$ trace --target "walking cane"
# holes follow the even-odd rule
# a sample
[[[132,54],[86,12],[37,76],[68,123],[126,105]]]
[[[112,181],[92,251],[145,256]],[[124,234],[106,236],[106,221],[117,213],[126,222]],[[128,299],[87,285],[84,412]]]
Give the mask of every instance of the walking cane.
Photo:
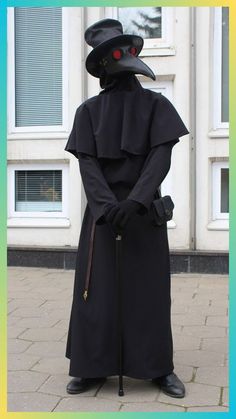
[[[123,327],[122,320],[122,290],[121,263],[121,245],[122,235],[120,230],[116,235],[116,276],[118,287],[118,326],[119,348],[119,389],[118,393],[119,397],[124,395],[123,386],[123,378],[122,374],[123,370],[123,334],[122,325]]]

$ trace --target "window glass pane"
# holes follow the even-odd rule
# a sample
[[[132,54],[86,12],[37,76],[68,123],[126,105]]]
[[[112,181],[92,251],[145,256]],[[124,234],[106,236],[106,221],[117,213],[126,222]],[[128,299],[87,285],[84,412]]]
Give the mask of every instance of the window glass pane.
[[[222,168],[221,171],[221,212],[226,213],[230,212],[229,211],[229,169],[227,168]]]
[[[222,10],[222,105],[221,110],[222,108],[221,116],[222,122],[229,122],[229,7],[223,7]]]
[[[162,24],[161,7],[144,7],[140,8],[132,7],[124,8],[118,8],[118,18],[121,22],[123,26],[124,33],[136,34],[141,36],[145,39],[146,38],[162,38]]]
[[[26,126],[37,126],[62,125],[62,9],[57,7],[47,8],[42,7],[28,8],[21,7],[15,9],[15,108],[16,117],[15,124],[17,127]]]
[[[62,211],[62,170],[15,170],[15,211],[34,212],[41,212]]]

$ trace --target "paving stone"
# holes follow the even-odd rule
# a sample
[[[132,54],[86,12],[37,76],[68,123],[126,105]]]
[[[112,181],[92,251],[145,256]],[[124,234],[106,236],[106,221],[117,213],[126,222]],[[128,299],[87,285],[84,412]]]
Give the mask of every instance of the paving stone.
[[[201,314],[195,314],[192,313],[188,314],[176,314],[171,317],[172,324],[183,325],[204,325],[205,323],[206,317],[204,314],[200,315]]]
[[[11,338],[16,338],[23,333],[26,329],[25,327],[20,327],[17,325],[13,325],[15,326],[9,326],[7,330],[7,332],[8,338],[13,339]]]
[[[55,342],[35,342],[31,344],[31,346],[24,352],[31,354],[38,355],[42,357],[50,357],[48,358],[59,356],[64,356],[65,352],[65,344],[61,342]]]
[[[205,366],[199,367],[196,373],[195,380],[193,381],[200,383],[209,384],[217,386],[228,386],[228,371],[227,367],[223,366],[218,366],[216,365],[211,367],[209,366]]]
[[[57,322],[54,326],[56,328],[60,328],[64,330],[68,331],[69,323],[69,321],[67,320],[61,320]]]
[[[57,310],[58,308],[62,309],[62,308],[66,310],[68,309],[67,302],[68,301],[64,301],[61,305],[60,303],[60,308],[58,302],[58,301],[53,300],[49,300],[49,299],[45,301],[41,306],[42,309],[50,310],[55,309]]]
[[[20,339],[30,340],[35,342],[40,341],[46,341],[50,340],[50,342],[60,340],[64,335],[64,331],[60,329],[52,328],[44,328],[40,327],[42,328],[34,328],[28,329],[20,335]]]
[[[55,357],[51,358],[46,358],[40,359],[40,361],[31,368],[31,370],[36,371],[44,372],[49,374],[64,373],[68,373],[69,369],[69,361],[70,360],[65,357]]]
[[[59,397],[47,395],[45,394],[35,393],[29,392],[31,393],[8,393],[8,411],[11,412],[51,412],[55,407],[60,399]]]
[[[229,352],[228,351],[228,337],[219,337],[215,338],[204,338],[202,341],[201,349],[203,350],[207,350],[225,353]]]
[[[18,322],[21,320],[21,317],[16,317],[12,315],[10,315],[9,317],[8,315],[7,322],[7,327],[13,326],[14,325],[18,325]],[[19,325],[21,328],[22,326]]]
[[[18,321],[17,326],[27,328],[40,328],[51,327],[57,324],[59,320],[56,318],[50,316],[46,316],[44,317],[31,317],[22,318],[19,320]]]
[[[179,406],[169,405],[166,403],[152,402],[148,402],[142,403],[144,402],[135,403],[129,402],[131,403],[124,403],[120,410],[122,412],[183,412],[186,410],[185,409]]]
[[[65,357],[65,353],[74,282],[74,270],[35,268],[15,268],[10,272],[9,303],[8,309],[11,313],[8,318],[9,336],[19,336],[19,339],[9,339],[9,353],[14,352],[16,357],[9,355],[9,369],[14,368],[15,373],[23,374],[23,388],[15,383],[16,392],[11,395],[13,407],[21,394],[25,394],[25,401],[20,400],[24,409],[38,409],[38,404],[44,405],[45,411],[128,411],[132,412],[171,411],[205,411],[226,411],[228,384],[226,380],[227,368],[227,329],[228,295],[227,282],[227,275],[183,274],[172,275],[171,300],[172,329],[174,341],[174,358],[175,372],[186,385],[187,395],[182,399],[172,398],[161,392],[158,386],[153,384],[150,380],[139,380],[124,376],[124,386],[125,396],[121,399],[118,395],[118,377],[108,377],[107,382],[79,395],[69,395],[66,391],[66,385],[73,378],[68,375],[70,361]],[[41,402],[37,395],[45,397],[45,403]],[[43,340],[47,336],[51,341],[38,341],[39,338]],[[36,377],[43,377],[43,381],[37,382]],[[34,387],[26,388],[31,380]],[[191,381],[196,368],[195,382]],[[24,373],[37,374],[32,376],[25,376]],[[224,390],[221,401],[221,389],[224,385]],[[52,335],[59,340],[52,342]],[[221,386],[216,384],[218,375]],[[24,339],[32,339],[33,343]],[[16,374],[14,380],[18,380]]]
[[[205,295],[199,296],[201,295],[197,295],[196,297],[191,300],[191,304],[192,306],[199,305],[204,305],[205,303],[205,306],[210,306],[211,300],[210,295],[209,297]]]
[[[50,310],[43,310],[42,308],[38,307],[23,307],[16,309],[14,312],[14,316],[23,317],[44,317],[51,314]]]
[[[160,394],[157,398],[157,402],[165,402],[169,404],[173,404],[178,405],[183,407],[194,406],[212,406],[219,404],[220,396],[220,387],[212,386],[196,383],[185,383],[186,393],[185,397],[179,399],[170,397],[162,392]]]
[[[225,299],[221,298],[223,299],[218,298],[220,299],[213,299],[211,305],[211,307],[228,307],[229,305],[229,301]]]
[[[148,401],[154,401],[156,398],[159,391],[158,387],[149,380],[134,379],[129,377],[124,376],[123,378],[124,396],[122,396],[122,403],[129,401],[137,402],[141,400],[145,402]],[[104,398],[113,400],[120,401],[120,397],[118,394],[118,375],[113,377],[109,377],[97,394],[97,398]]]
[[[174,335],[178,335],[181,334],[182,328],[182,327],[183,326],[179,325],[172,324],[172,332]]]
[[[42,385],[38,390],[38,392],[55,395],[62,397],[88,397],[95,396],[101,384],[96,385],[92,388],[89,389],[84,393],[79,394],[75,395],[71,395],[67,393],[66,388],[67,385],[72,378],[72,377],[67,374],[60,374],[59,372],[57,375],[55,370],[54,372],[55,374],[50,376]]]
[[[63,319],[64,320],[68,320],[70,315],[71,309],[71,304],[68,304],[68,307],[65,309],[60,309],[50,310],[49,316],[56,318],[60,319],[59,320]]]
[[[175,356],[174,358],[176,363],[183,365],[188,365],[196,367],[205,366],[223,366],[224,364],[224,354],[223,354],[216,352],[211,351],[193,350],[178,350],[180,351],[175,351]]]
[[[32,344],[31,342],[17,339],[8,339],[7,348],[8,355],[9,354],[16,354],[25,352]]]
[[[175,364],[174,371],[181,380],[181,381],[185,382],[189,382],[191,381],[193,376],[193,372],[194,368],[189,366],[183,365],[178,365],[175,361]]]
[[[56,412],[106,412],[119,411],[121,403],[115,401],[103,399],[99,399],[95,397],[78,397],[74,398],[65,398],[61,400],[54,410]]]
[[[230,410],[226,407],[220,406],[204,406],[200,407],[191,407],[187,409],[187,412],[227,412]]]
[[[17,308],[26,307],[38,307],[42,304],[43,304],[45,300],[42,298],[33,299],[23,298],[16,298],[11,301],[11,304],[8,304],[8,309],[9,307],[9,306],[15,309]]]
[[[188,350],[192,349],[192,350],[201,348],[200,347],[201,339],[200,337],[193,338],[195,337],[190,336],[186,336],[181,333],[182,334],[174,334],[173,337],[173,342],[174,350]]]
[[[210,325],[228,327],[228,325],[229,321],[228,316],[214,315],[215,316],[210,315],[212,316],[207,316],[207,318],[206,325]]]
[[[228,306],[211,305],[210,308],[209,306],[205,312],[205,313],[207,316],[214,315],[227,315],[228,313]]]
[[[224,387],[223,389],[222,404],[225,406],[229,406],[229,389],[228,387]]]
[[[176,303],[175,305],[175,303],[171,305],[171,312],[172,316],[174,314],[183,314],[188,312],[188,308],[187,305],[179,304],[181,303]]]
[[[38,356],[22,354],[8,354],[8,369],[9,371],[20,370],[26,370],[30,369],[33,365],[35,365],[38,360],[39,362],[40,357]]]
[[[225,328],[221,327],[214,326],[198,325],[194,325],[192,326],[184,326],[182,332],[184,335],[204,338],[213,337],[224,337],[226,336],[226,332]]]
[[[62,342],[67,342],[68,332],[69,331],[67,331],[64,336],[59,340]]]
[[[38,373],[40,372],[28,371],[13,371],[15,372],[10,371],[9,373],[8,371],[8,391],[11,392],[32,392],[36,391],[43,382],[47,379],[48,375],[49,374]]]

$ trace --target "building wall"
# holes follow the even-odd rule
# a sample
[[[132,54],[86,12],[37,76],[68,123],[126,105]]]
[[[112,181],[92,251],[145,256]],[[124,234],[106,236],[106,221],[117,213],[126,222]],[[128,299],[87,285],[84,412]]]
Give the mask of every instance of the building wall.
[[[175,203],[174,217],[168,224],[169,244],[172,249],[191,249],[194,243],[193,231],[196,227],[196,248],[207,250],[228,250],[228,223],[225,219],[211,223],[212,199],[211,158],[228,158],[228,129],[213,131],[211,126],[212,110],[211,105],[212,85],[211,80],[212,74],[213,8],[196,8],[196,44],[192,46],[191,8],[179,7],[177,8],[168,8],[168,39],[166,45],[151,51],[144,48],[140,57],[152,68],[157,77],[155,83],[144,77],[138,77],[143,86],[161,91],[168,96],[177,109],[186,125],[191,131],[190,135],[182,137],[173,150],[171,169],[163,183],[163,192],[171,195]],[[47,246],[77,246],[86,199],[80,176],[78,162],[74,157],[63,150],[72,126],[76,108],[87,98],[98,94],[100,90],[98,80],[86,73],[84,61],[91,48],[85,44],[83,37],[85,28],[99,19],[106,17],[114,17],[114,10],[110,8],[94,7],[84,8],[76,7],[74,8],[63,8],[64,18],[65,50],[66,98],[66,123],[64,129],[59,132],[37,133],[15,133],[9,130],[8,139],[8,162],[9,168],[16,163],[63,163],[67,165],[68,171],[67,187],[68,191],[68,212],[65,218],[15,218],[9,215],[8,224],[8,245]],[[11,63],[13,51],[12,46],[12,11],[9,7],[9,62]],[[196,80],[194,79],[191,59],[193,47],[196,52]],[[8,116],[11,112],[13,92],[9,88]],[[196,151],[196,172],[192,167],[193,157]],[[194,120],[196,124],[196,140],[192,128]],[[9,66],[9,81],[12,76],[12,66]],[[196,195],[192,186],[196,181]],[[196,204],[196,220],[193,210]],[[191,107],[194,102],[197,108]],[[192,84],[196,82],[196,90]]]

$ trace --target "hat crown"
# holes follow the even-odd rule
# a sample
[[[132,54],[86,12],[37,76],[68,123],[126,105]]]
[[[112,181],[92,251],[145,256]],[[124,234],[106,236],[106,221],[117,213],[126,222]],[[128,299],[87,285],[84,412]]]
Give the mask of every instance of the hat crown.
[[[108,19],[103,19],[97,22],[86,29],[84,36],[86,41],[88,45],[92,46],[94,48],[98,46],[100,44],[110,39],[118,36],[123,35],[123,28],[121,23],[117,20],[113,19],[110,19],[106,18]]]

